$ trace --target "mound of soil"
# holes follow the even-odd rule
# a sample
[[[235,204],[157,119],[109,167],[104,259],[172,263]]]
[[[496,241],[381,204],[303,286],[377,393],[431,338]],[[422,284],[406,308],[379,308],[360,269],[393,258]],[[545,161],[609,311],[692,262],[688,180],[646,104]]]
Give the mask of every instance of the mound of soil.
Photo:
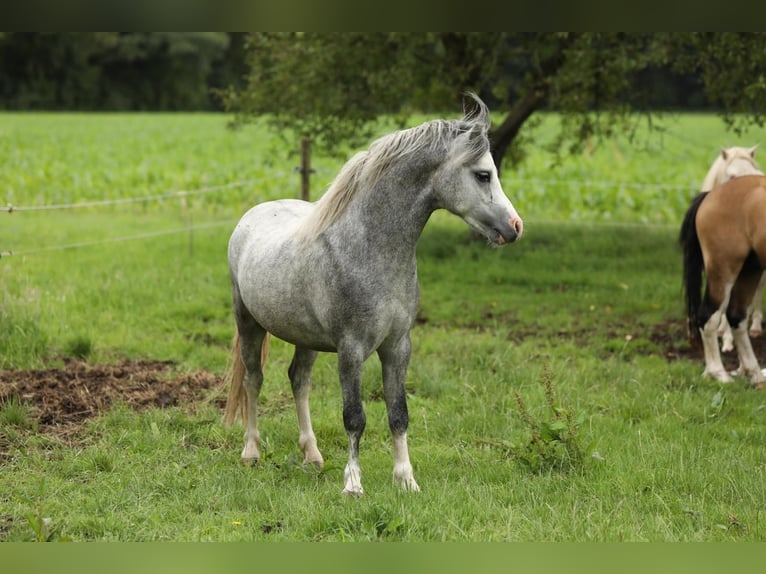
[[[112,365],[91,365],[79,360],[66,359],[63,367],[35,370],[12,370],[0,371],[0,402],[16,397],[24,404],[31,406],[42,432],[57,433],[56,429],[68,429],[106,410],[115,402],[122,402],[138,410],[153,407],[169,407],[201,400],[223,385],[222,377],[203,371],[188,373],[174,373],[173,362],[140,360],[134,361],[125,361]]]

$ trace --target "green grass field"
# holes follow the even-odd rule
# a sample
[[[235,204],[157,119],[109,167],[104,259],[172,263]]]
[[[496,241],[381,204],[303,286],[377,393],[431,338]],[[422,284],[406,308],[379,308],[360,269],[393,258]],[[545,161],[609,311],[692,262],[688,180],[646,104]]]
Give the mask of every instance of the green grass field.
[[[725,386],[701,379],[701,360],[668,360],[667,349],[685,349],[679,251],[675,242],[681,217],[719,147],[764,141],[762,130],[737,140],[713,116],[670,117],[665,134],[633,144],[616,139],[558,163],[541,148],[531,149],[525,165],[503,172],[504,188],[526,222],[525,238],[499,250],[470,239],[466,225],[447,213],[436,213],[418,245],[421,305],[408,381],[411,454],[421,494],[402,494],[391,483],[391,450],[376,358],[365,366],[364,393],[368,424],[360,452],[366,495],[357,501],[340,496],[346,448],[334,355],[322,355],[315,368],[312,415],[327,466],[320,473],[300,467],[295,416],[286,375],[291,348],[275,340],[263,393],[264,461],[255,469],[240,465],[241,428],[222,428],[216,393],[198,404],[137,413],[121,404],[87,423],[79,435],[65,439],[40,432],[24,402],[0,405],[0,540],[239,541],[766,541],[766,395],[739,384]],[[116,206],[0,213],[0,366],[4,369],[61,365],[62,358],[81,349],[93,365],[133,357],[174,361],[176,370],[224,373],[233,329],[225,248],[236,219],[253,202],[299,194],[296,161],[273,136],[255,126],[231,133],[220,115],[103,115],[7,114],[0,117],[0,151],[8,159],[0,176],[1,205],[34,206],[150,196],[240,182],[241,187]],[[330,181],[341,162],[316,157],[315,195]],[[551,117],[528,136],[542,144],[551,138]]]

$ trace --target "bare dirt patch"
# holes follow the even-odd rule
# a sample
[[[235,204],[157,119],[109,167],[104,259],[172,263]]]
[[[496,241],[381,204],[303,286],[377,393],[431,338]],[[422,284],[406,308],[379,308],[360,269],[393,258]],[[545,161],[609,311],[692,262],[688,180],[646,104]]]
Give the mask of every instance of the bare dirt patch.
[[[115,403],[121,402],[137,410],[191,405],[212,397],[215,404],[223,406],[223,392],[218,392],[224,384],[222,376],[205,371],[178,373],[170,361],[128,360],[112,365],[93,365],[75,359],[65,359],[63,367],[34,370],[0,370],[0,403],[14,398],[31,407],[40,431],[50,434],[75,434],[84,421],[106,411]],[[667,321],[652,326],[649,337],[661,350],[667,361],[687,360],[699,362],[702,369],[702,350],[691,346],[687,338],[684,324],[679,321]],[[752,340],[754,350],[761,364],[766,367],[766,335]],[[739,364],[735,352],[722,354],[726,369],[735,370]],[[528,333],[531,337],[540,334]]]
[[[687,360],[699,362],[701,369],[704,365],[704,358],[701,344],[693,346],[688,339],[685,322],[677,321],[667,321],[653,326],[650,337],[651,341],[663,349],[663,354],[668,361]],[[766,333],[758,337],[751,338],[752,347],[760,365],[766,368]],[[739,365],[738,357],[736,351],[722,353],[722,360],[726,369],[730,371],[736,370]]]
[[[189,373],[176,373],[172,362],[143,360],[125,361],[112,365],[92,365],[75,359],[66,359],[63,367],[34,370],[10,370],[0,371],[0,403],[14,398],[31,407],[40,431],[55,434],[81,425],[83,421],[107,410],[115,403],[122,402],[137,410],[154,407],[165,408],[202,400],[223,385],[222,377],[205,371]]]

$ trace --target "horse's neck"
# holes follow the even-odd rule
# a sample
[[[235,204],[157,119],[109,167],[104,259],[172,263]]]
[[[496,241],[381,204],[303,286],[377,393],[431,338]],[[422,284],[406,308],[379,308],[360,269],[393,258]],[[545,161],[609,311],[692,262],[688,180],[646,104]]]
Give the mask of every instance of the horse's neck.
[[[372,189],[366,190],[353,200],[346,211],[336,223],[338,232],[345,236],[367,242],[374,251],[385,257],[387,253],[414,252],[417,241],[434,209],[427,183],[427,178],[420,177],[420,182],[404,177],[384,177]],[[402,186],[400,181],[411,181],[410,186]]]

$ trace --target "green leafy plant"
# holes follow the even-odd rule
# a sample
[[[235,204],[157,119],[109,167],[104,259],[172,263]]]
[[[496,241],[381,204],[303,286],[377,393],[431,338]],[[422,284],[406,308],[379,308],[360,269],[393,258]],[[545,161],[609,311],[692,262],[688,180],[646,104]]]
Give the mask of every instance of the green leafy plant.
[[[59,536],[58,532],[59,526],[54,524],[50,517],[46,517],[41,500],[44,492],[44,483],[40,484],[40,497],[36,503],[34,512],[30,512],[25,515],[28,524],[34,534],[34,541],[41,542],[58,542],[71,541],[68,537]]]
[[[546,369],[543,374],[543,380],[545,399],[548,409],[548,416],[536,418],[531,415],[524,400],[519,393],[514,393],[520,417],[528,429],[530,438],[526,444],[512,448],[512,456],[531,471],[535,473],[541,473],[552,470],[568,471],[582,464],[591,448],[582,444],[579,431],[585,417],[582,413],[575,416],[571,409],[564,408],[557,403],[550,372]]]

